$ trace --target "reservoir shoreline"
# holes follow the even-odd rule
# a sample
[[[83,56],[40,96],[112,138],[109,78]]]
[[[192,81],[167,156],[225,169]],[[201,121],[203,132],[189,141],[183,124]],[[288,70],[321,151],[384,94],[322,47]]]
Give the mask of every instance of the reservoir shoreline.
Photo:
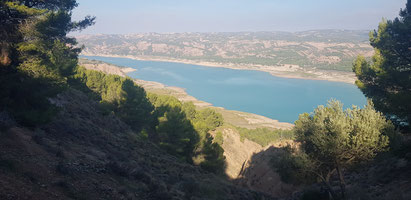
[[[364,96],[355,85],[342,82],[336,82],[321,80],[298,79],[278,77],[259,70],[242,70],[219,67],[211,67],[174,62],[152,61],[148,61],[119,57],[115,57],[83,56],[86,58],[111,64],[121,67],[129,67],[137,69],[137,71],[128,72],[127,75],[133,78],[161,83],[167,86],[174,86],[182,88],[191,95],[206,102],[210,102],[217,107],[223,107],[230,110],[240,110],[244,112],[256,114],[284,122],[293,123],[301,113],[310,112],[318,106],[326,104],[329,99],[338,99],[343,103],[345,108],[351,107],[351,105],[363,106],[366,102]]]
[[[170,62],[204,66],[207,67],[216,67],[232,69],[239,70],[250,70],[261,71],[266,72],[274,76],[285,78],[299,79],[312,80],[321,80],[335,82],[340,82],[352,84],[355,84],[356,78],[354,73],[335,71],[315,70],[306,70],[302,68],[297,65],[275,66],[275,65],[270,66],[264,65],[251,65],[228,63],[220,63],[204,61],[200,61],[181,59],[175,59],[159,57],[148,57],[128,55],[100,54],[81,53],[82,56],[98,56],[105,57],[126,58],[135,60],[148,61],[153,61]]]
[[[203,101],[199,100],[192,96],[187,93],[184,88],[172,86],[167,86],[161,83],[153,81],[149,81],[133,78],[126,74],[137,70],[129,67],[120,67],[112,64],[106,63],[91,64],[86,61],[80,61],[79,65],[83,66],[87,69],[100,71],[108,74],[112,74],[131,78],[134,82],[142,87],[147,91],[157,94],[168,95],[175,97],[182,102],[193,102],[194,105],[199,108],[212,108],[223,115],[224,120],[230,124],[240,127],[253,129],[256,128],[261,128],[290,129],[295,125],[287,122],[283,122],[260,115],[252,113],[245,112],[233,110],[229,110],[222,107],[218,107],[214,106],[210,103]]]

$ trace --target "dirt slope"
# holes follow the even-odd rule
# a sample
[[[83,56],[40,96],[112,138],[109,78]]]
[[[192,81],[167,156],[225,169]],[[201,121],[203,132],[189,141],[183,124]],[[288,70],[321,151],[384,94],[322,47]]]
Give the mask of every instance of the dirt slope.
[[[0,133],[0,199],[272,199],[260,193],[238,187],[197,167],[181,162],[159,149],[148,141],[138,137],[123,123],[111,114],[103,115],[99,110],[96,102],[92,102],[82,93],[74,90],[70,90],[60,95],[54,102],[60,106],[60,113],[52,123],[34,130],[30,130],[23,127],[14,127]]]
[[[222,130],[223,138],[222,148],[224,149],[224,154],[226,157],[226,162],[227,166],[226,171],[227,176],[234,181],[237,185],[266,193],[274,197],[285,197],[290,195],[299,188],[285,183],[281,181],[280,177],[270,165],[270,160],[279,152],[278,147],[284,146],[288,143],[293,144],[289,141],[277,142],[264,147],[256,143],[245,138],[241,139],[239,134],[236,130],[229,128],[225,128]]]
[[[246,167],[247,161],[251,158],[253,154],[260,152],[263,149],[262,146],[252,141],[245,139],[241,142],[240,136],[235,130],[226,128],[222,131],[223,137],[223,141],[222,147],[224,150],[224,155],[226,159],[227,166],[226,171],[227,176],[232,179],[236,179],[240,176],[240,172]]]
[[[222,146],[226,157],[226,174],[231,180],[235,180],[240,186],[267,193],[275,197],[282,197],[291,193],[294,188],[290,185],[283,183],[276,172],[269,165],[270,159],[276,155],[269,151],[265,151],[271,147],[278,147],[282,145],[281,142],[264,147],[252,141],[246,139],[242,139],[236,130],[229,128],[224,128],[222,132],[224,142]],[[285,129],[290,129],[292,124],[279,122],[265,117],[249,113],[228,110],[213,107],[223,115],[225,122],[238,126],[247,128],[266,127]],[[142,86],[148,91],[161,94],[160,89],[164,91],[171,91],[166,95],[171,95],[176,97],[181,101],[191,101],[200,107],[204,106],[208,107],[212,105],[205,102],[199,101],[193,97],[189,96],[183,89],[179,88],[165,86],[160,83],[146,81],[142,80],[134,79],[136,83]],[[97,61],[92,61],[83,59],[81,64],[88,69],[101,71],[105,73],[126,76],[125,68]]]

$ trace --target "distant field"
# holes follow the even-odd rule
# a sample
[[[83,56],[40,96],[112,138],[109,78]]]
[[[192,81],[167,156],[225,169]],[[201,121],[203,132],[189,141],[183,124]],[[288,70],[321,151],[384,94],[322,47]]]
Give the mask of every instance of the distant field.
[[[87,35],[77,36],[78,43],[86,45],[83,54],[96,55],[106,55],[133,56],[149,58],[178,59],[225,64],[258,65],[277,66],[297,65],[306,69],[311,69],[345,71],[351,71],[351,64],[355,57],[360,54],[370,58],[373,52],[368,40],[368,31],[324,30],[317,31],[308,31],[291,33],[289,32],[250,32],[228,33],[171,33],[167,34],[149,33],[126,35]]]

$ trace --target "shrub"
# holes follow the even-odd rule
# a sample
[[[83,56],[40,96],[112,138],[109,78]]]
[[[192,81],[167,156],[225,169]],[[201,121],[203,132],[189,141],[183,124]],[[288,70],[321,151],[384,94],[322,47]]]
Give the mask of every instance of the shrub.
[[[338,198],[330,184],[330,177],[337,172],[339,178],[341,190],[341,196],[345,197],[345,183],[342,169],[351,167],[356,163],[368,161],[374,158],[377,153],[388,150],[389,138],[396,134],[393,124],[385,119],[381,113],[376,111],[371,103],[367,105],[362,109],[355,106],[350,109],[343,110],[342,105],[339,101],[331,100],[327,107],[321,106],[315,109],[313,114],[304,113],[300,115],[298,120],[295,123],[294,131],[296,136],[296,140],[301,143],[301,149],[290,153],[280,162],[275,163],[276,167],[280,174],[294,176],[291,171],[296,171],[298,175],[311,174],[304,177],[316,177],[325,185],[334,198]],[[295,166],[294,168],[286,166]]]

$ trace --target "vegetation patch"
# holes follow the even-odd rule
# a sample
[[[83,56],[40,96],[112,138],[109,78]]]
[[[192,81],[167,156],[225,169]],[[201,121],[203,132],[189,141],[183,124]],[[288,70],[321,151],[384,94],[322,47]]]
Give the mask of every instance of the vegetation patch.
[[[242,141],[243,141],[245,137],[247,139],[255,142],[259,144],[264,147],[268,145],[273,142],[284,140],[290,140],[294,139],[294,134],[292,130],[273,129],[267,128],[262,128],[250,129],[238,127],[236,127],[240,135]]]

